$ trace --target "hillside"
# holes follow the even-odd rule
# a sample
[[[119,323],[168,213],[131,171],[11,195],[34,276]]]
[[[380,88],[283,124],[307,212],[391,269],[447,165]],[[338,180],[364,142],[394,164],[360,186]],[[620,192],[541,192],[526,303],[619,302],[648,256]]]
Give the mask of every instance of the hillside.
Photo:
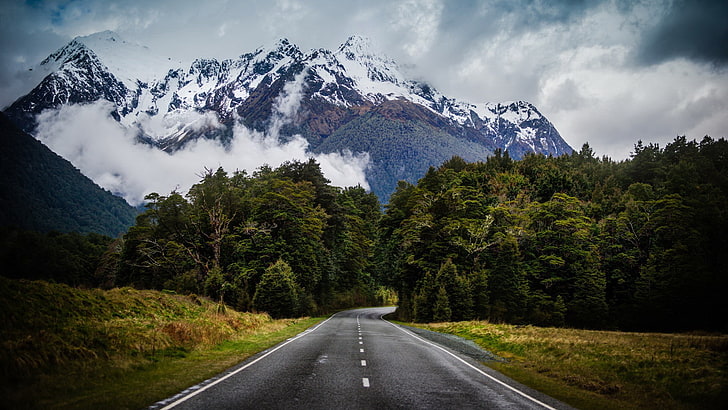
[[[101,188],[84,175],[69,162],[57,155],[30,135],[20,130],[4,114],[0,113],[0,226],[13,226],[21,228],[42,231],[80,232],[84,233],[93,232],[115,237],[124,232],[133,224],[137,211],[122,199]]]

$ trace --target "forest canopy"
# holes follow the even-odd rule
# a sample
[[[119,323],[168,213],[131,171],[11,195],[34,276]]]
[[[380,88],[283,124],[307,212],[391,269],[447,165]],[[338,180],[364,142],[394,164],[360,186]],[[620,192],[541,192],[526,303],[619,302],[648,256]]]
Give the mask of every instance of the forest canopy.
[[[166,196],[152,194],[147,197],[147,209],[124,237],[124,246],[119,263],[118,283],[144,288],[166,289],[184,293],[198,293],[217,299],[243,311],[258,310],[281,316],[307,315],[328,308],[346,307],[376,303],[377,292],[375,274],[376,230],[381,214],[379,202],[374,194],[368,193],[361,187],[337,188],[330,185],[314,159],[307,162],[288,162],[275,169],[265,166],[250,175],[243,171],[230,175],[221,168],[215,171],[207,170],[201,181],[190,189],[186,196],[174,191]]]
[[[401,181],[385,207],[362,187],[337,188],[329,184],[315,160],[287,162],[274,169],[265,165],[252,173],[205,170],[200,181],[186,193],[149,194],[146,209],[122,238],[52,232],[43,234],[7,229],[0,231],[1,255],[10,277],[44,279],[84,286],[114,287],[127,286],[203,295],[243,311],[267,311],[275,316],[299,316],[349,307],[398,303],[400,319],[424,322],[480,319],[517,324],[632,330],[679,331],[691,330],[728,331],[728,267],[728,141],[706,137],[699,142],[680,137],[664,147],[638,142],[630,159],[616,162],[606,157],[598,158],[587,144],[574,154],[556,157],[532,154],[514,161],[507,152],[497,151],[485,161],[470,163],[456,156],[428,171],[416,185]]]
[[[653,144],[636,143],[631,159],[619,162],[597,157],[586,143],[579,152],[556,158],[530,154],[518,162],[499,150],[485,162],[467,163],[456,156],[428,173],[415,185],[401,182],[392,196],[381,223],[384,271],[392,272],[389,284],[397,289],[400,300],[399,312],[403,319],[421,321],[487,319],[492,321],[555,326],[652,330],[727,329],[728,242],[725,233],[728,226],[728,142],[705,137],[700,143],[680,136],[663,148]]]

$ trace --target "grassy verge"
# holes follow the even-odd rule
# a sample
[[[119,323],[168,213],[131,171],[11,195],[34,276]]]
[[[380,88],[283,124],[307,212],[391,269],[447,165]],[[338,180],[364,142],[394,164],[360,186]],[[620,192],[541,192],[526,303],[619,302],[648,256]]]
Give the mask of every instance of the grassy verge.
[[[202,298],[128,289],[100,290],[84,290],[43,282],[14,281],[0,277],[0,395],[8,408],[142,408],[208,378],[261,351],[302,331],[322,319],[314,318],[274,320],[267,315],[237,312]]]
[[[484,348],[508,360],[504,363],[491,362],[487,364],[512,378],[576,407],[584,409],[650,408],[683,409],[728,408],[728,335],[701,335],[615,332],[505,325],[477,321],[473,322],[441,323],[416,326],[436,331],[453,334],[472,340]]]

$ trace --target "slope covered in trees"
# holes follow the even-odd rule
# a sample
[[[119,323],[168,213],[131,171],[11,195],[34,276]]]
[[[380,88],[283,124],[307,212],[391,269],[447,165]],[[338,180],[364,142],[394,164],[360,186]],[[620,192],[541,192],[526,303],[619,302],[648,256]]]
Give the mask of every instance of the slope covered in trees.
[[[137,211],[124,200],[103,189],[86,177],[69,162],[59,156],[33,137],[17,128],[4,114],[0,113],[0,226],[14,227],[42,231],[54,230],[64,232],[98,233],[115,237],[124,232],[133,224]]]
[[[596,158],[588,145],[571,155],[555,158],[532,154],[517,162],[499,152],[485,162],[468,163],[456,157],[431,170],[415,185],[401,182],[390,201],[382,221],[382,269],[393,272],[389,283],[399,291],[401,317],[418,321],[459,320],[477,318],[514,323],[601,328],[664,330],[709,329],[726,330],[728,277],[728,239],[724,236],[728,225],[728,142],[705,137],[700,143],[679,137],[665,147],[637,144],[631,160],[620,162]]]

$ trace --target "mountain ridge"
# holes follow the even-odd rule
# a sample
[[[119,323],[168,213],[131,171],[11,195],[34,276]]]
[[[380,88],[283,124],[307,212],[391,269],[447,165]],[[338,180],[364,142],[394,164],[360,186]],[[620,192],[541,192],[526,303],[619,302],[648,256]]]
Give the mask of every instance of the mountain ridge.
[[[312,152],[329,153],[326,139],[350,122],[369,114],[381,116],[389,121],[419,122],[430,127],[433,135],[441,135],[440,130],[456,138],[476,143],[475,152],[458,152],[436,147],[445,158],[457,155],[483,160],[496,149],[507,150],[516,159],[530,152],[559,156],[573,151],[550,122],[530,103],[523,101],[500,103],[470,103],[447,97],[428,84],[408,78],[394,61],[375,50],[370,39],[360,36],[352,36],[334,51],[321,48],[304,52],[287,39],[280,39],[271,47],[261,47],[232,59],[194,59],[187,69],[181,62],[160,58],[145,47],[127,42],[113,32],[103,32],[89,36],[76,38],[44,60],[40,66],[49,73],[32,91],[16,100],[5,112],[24,129],[32,133],[36,125],[35,118],[43,110],[104,99],[117,106],[111,115],[127,128],[135,130],[140,139],[172,154],[197,138],[217,139],[226,144],[234,137],[232,130],[237,123],[260,132],[275,132],[283,141],[298,134],[306,139]],[[368,181],[384,203],[398,181]],[[392,125],[379,129],[384,132],[398,127]],[[420,176],[427,169],[417,165]],[[401,165],[408,167],[414,165],[405,160]],[[408,138],[422,138],[421,132]],[[361,145],[352,140],[350,146]]]

